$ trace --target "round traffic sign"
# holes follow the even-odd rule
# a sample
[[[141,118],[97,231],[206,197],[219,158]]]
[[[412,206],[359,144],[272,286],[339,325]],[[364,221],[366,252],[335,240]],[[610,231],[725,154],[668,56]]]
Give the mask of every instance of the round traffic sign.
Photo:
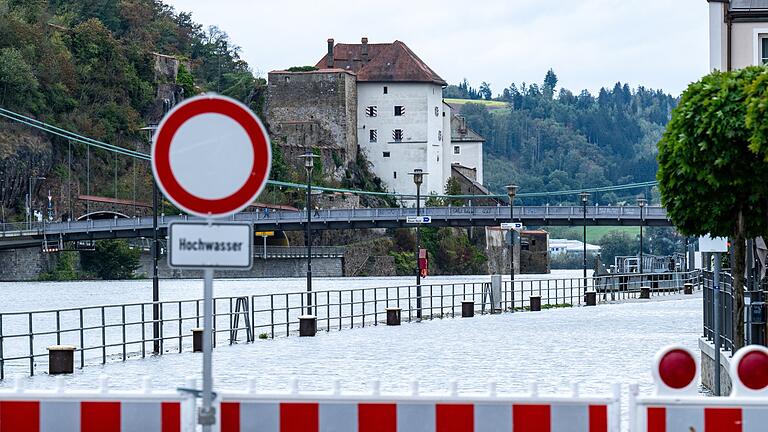
[[[159,187],[166,197],[178,207],[186,212],[203,217],[224,217],[239,212],[253,202],[266,184],[271,166],[271,146],[266,130],[256,115],[246,105],[225,96],[207,94],[191,98],[178,105],[163,118],[153,138],[151,157],[153,173]]]

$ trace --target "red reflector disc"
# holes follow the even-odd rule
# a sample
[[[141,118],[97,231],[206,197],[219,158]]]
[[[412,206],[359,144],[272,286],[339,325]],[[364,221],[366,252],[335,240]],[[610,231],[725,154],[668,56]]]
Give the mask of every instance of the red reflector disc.
[[[768,355],[761,351],[752,351],[743,356],[738,366],[738,372],[739,378],[746,387],[753,390],[761,390],[768,387]]]
[[[665,354],[659,363],[659,375],[663,383],[669,387],[676,389],[681,389],[686,387],[695,379],[696,373],[696,365],[695,361],[688,352],[678,349],[674,349]]]

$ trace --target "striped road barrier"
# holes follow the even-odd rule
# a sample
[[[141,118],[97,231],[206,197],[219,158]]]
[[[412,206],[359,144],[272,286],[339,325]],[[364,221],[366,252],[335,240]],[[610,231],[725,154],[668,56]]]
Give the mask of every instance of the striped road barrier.
[[[6,390],[0,390],[0,432],[194,432],[195,420],[194,416],[195,402],[193,398],[174,392],[153,391],[150,387],[149,380],[145,379],[143,389],[136,391],[112,391],[108,389],[106,377],[102,377],[100,389],[92,391],[65,390],[62,386],[62,378],[57,379],[57,389],[31,391],[25,390],[22,378],[17,378],[15,388]]]
[[[486,394],[458,395],[456,382],[452,381],[447,394],[419,394],[417,382],[411,383],[411,394],[381,394],[379,382],[374,382],[370,393],[342,394],[338,381],[331,392],[299,392],[295,379],[288,392],[280,394],[256,392],[251,385],[251,390],[242,392],[221,392],[218,407],[220,432],[243,432],[248,431],[271,432],[460,432],[510,431],[519,432],[613,432],[619,430],[620,403],[620,386],[615,385],[611,396],[580,396],[578,385],[573,385],[569,395],[539,395],[537,387],[532,385],[527,395],[497,395],[495,384],[491,383]]]
[[[703,397],[699,395],[697,379],[700,369],[699,359],[692,351],[680,346],[670,346],[663,349],[657,354],[652,372],[656,386],[655,395],[639,398],[637,385],[630,386],[630,423],[633,427],[632,432],[768,432],[768,348],[761,346],[747,346],[738,351],[731,361],[730,372],[733,389],[729,397]]]

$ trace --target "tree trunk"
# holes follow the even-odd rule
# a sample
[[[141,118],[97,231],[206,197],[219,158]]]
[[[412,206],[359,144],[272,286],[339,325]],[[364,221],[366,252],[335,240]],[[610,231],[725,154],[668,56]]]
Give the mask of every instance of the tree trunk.
[[[745,259],[746,237],[744,227],[744,217],[742,212],[740,211],[737,218],[735,233],[733,240],[733,267],[732,272],[733,280],[734,306],[733,324],[734,328],[734,352],[744,346],[745,340],[744,303],[744,275],[746,266]]]

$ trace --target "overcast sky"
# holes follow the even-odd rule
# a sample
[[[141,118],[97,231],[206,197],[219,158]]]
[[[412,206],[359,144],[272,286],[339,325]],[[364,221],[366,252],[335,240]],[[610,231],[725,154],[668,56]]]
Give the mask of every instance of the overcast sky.
[[[553,68],[560,80],[559,85],[577,92],[584,87],[592,91],[619,81],[664,90],[676,96],[692,81],[707,73],[708,57],[707,2],[702,0],[332,0],[164,0],[179,10],[192,12],[194,20],[206,26],[215,25],[226,31],[242,50],[241,54],[258,75],[265,76],[271,70],[300,65],[313,65],[326,53],[326,39],[332,36],[337,42],[358,43],[363,35],[372,43],[399,40],[404,42],[446,81],[456,83],[466,77],[475,88],[482,81],[489,82],[495,95],[513,82],[541,83],[548,68]]]

